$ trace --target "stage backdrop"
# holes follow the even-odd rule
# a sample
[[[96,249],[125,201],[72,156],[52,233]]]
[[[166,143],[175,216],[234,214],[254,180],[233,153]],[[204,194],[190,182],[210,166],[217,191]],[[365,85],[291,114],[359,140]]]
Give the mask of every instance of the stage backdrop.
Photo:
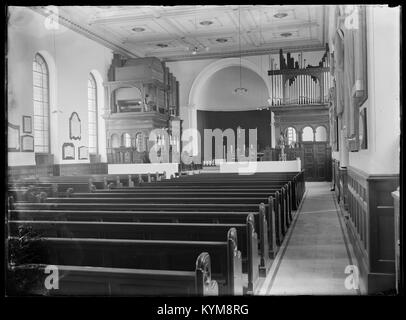
[[[269,110],[232,111],[209,111],[197,110],[197,128],[200,133],[202,141],[202,146],[204,146],[204,129],[214,129],[218,128],[222,130],[229,128],[233,129],[236,135],[238,125],[239,127],[246,130],[245,135],[245,143],[247,147],[249,138],[248,129],[257,129],[258,152],[262,150],[267,146],[271,146],[271,129],[270,131],[271,114]]]

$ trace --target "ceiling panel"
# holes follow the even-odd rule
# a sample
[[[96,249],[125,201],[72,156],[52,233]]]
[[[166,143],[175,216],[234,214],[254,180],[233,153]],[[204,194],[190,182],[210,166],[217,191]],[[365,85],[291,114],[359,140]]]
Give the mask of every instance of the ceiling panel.
[[[318,50],[324,46],[324,24],[326,11],[323,6],[281,6],[228,5],[224,6],[69,6],[57,7],[65,25],[97,41],[108,43],[115,51],[134,56],[148,56],[155,55],[164,60],[173,60],[190,59],[192,54],[192,48],[199,48],[193,58],[219,56],[236,56],[240,54],[240,40],[242,51],[247,52],[264,53],[281,48],[298,49],[302,47]],[[32,7],[37,11],[44,14],[45,7]]]

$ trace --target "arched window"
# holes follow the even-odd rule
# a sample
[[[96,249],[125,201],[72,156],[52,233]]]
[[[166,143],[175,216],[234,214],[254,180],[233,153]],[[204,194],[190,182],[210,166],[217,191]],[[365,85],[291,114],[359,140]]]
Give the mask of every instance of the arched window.
[[[126,133],[123,133],[122,136],[122,141],[121,145],[127,148],[130,148],[131,146],[131,138],[130,134]]]
[[[292,127],[288,127],[286,130],[285,134],[287,141],[288,145],[291,145],[295,143],[296,141],[296,129]]]
[[[143,152],[144,150],[144,137],[143,133],[140,132],[136,134],[135,139],[135,146],[137,151],[139,152]]]
[[[313,141],[314,139],[313,133],[313,129],[309,126],[308,126],[304,128],[303,127],[302,136],[302,141]]]
[[[316,128],[315,137],[315,141],[327,141],[327,131],[325,127],[324,126],[320,126]]]
[[[48,67],[44,59],[40,54],[36,54],[33,63],[33,88],[34,122],[34,150],[38,153],[50,153],[50,139],[49,130],[50,124],[49,117],[50,113],[49,100],[49,72]]]
[[[112,134],[111,139],[111,148],[119,148],[120,146],[119,136],[116,134]]]
[[[94,154],[98,153],[97,147],[98,143],[97,138],[97,89],[96,82],[94,77],[90,72],[88,80],[88,119],[88,125],[89,147],[89,153]]]

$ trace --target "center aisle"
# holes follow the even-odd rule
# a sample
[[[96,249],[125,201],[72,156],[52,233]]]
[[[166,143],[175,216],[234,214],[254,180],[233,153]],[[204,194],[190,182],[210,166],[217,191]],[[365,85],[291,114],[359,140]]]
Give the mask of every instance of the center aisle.
[[[291,230],[281,247],[270,272],[258,294],[263,295],[350,295],[359,294],[358,290],[345,288],[345,280],[349,275],[345,273],[346,267],[352,264],[351,249],[346,233],[344,221],[342,220],[340,210],[330,190],[330,184],[326,182],[307,182],[305,197],[301,207],[295,216]]]

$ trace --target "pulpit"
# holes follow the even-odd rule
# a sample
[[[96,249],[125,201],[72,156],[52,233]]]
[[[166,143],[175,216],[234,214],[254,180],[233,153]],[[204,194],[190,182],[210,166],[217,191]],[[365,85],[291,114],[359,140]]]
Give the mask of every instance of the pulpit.
[[[107,157],[109,163],[143,163],[148,162],[146,155],[155,142],[149,140],[150,134],[154,129],[163,129],[168,131],[171,119],[178,117],[179,109],[179,100],[178,95],[179,83],[166,66],[158,59],[154,57],[131,59],[118,58],[115,54],[110,70],[108,81],[104,83],[108,104],[104,117],[106,125]]]

